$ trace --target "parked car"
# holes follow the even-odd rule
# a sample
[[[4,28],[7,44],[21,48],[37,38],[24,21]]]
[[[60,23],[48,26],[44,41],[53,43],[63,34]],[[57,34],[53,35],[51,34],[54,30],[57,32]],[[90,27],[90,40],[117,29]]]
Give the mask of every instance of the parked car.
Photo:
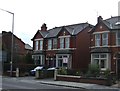
[[[30,70],[30,75],[35,76],[36,70],[45,70],[48,74],[52,72],[53,73],[55,72],[53,71],[57,68],[53,67],[50,67],[50,68],[42,66],[38,66],[36,67],[32,70]]]
[[[54,67],[49,68],[47,69],[48,71],[51,70],[55,70],[57,68]]]
[[[36,71],[37,70],[41,70],[45,69],[44,66],[38,66],[36,67],[32,70],[30,70],[30,74],[34,76]]]

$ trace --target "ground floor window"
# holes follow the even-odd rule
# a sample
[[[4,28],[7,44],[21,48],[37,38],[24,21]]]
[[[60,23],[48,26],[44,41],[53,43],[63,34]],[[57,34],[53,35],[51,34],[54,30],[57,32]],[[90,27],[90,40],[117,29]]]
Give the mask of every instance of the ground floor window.
[[[49,67],[56,67],[56,57],[51,57],[47,56],[46,58],[47,64],[45,64]]]
[[[57,55],[56,56],[56,67],[67,67],[68,68],[69,67],[70,69],[71,65],[70,67],[71,63],[70,64],[71,61],[70,56],[72,55],[68,54],[59,54]]]
[[[33,55],[32,57],[34,61],[35,65],[44,65],[44,59],[45,61],[44,56],[45,55]]]
[[[109,58],[107,53],[99,53],[101,54],[98,53],[90,55],[93,56],[91,58],[91,62],[94,64],[98,64],[100,66],[101,70],[106,70],[108,67],[108,62],[109,64],[108,60]]]

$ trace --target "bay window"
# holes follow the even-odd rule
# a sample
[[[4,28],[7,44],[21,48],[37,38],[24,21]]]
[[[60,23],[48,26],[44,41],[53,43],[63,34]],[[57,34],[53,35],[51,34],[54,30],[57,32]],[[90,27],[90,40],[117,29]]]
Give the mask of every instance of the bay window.
[[[48,41],[48,50],[51,50],[52,48],[52,40],[50,38]]]
[[[100,53],[102,54],[92,54],[92,63],[95,64],[100,65],[98,66],[102,69],[100,70],[104,70],[107,69],[108,65],[107,67],[108,63],[107,65],[108,55],[108,54]]]
[[[35,50],[38,50],[38,42],[40,41],[35,41]]]
[[[40,50],[43,50],[43,40],[40,40]]]
[[[53,49],[57,49],[57,39],[55,39],[57,38],[53,39]]]
[[[34,59],[34,64],[37,65],[44,65],[46,63],[44,62],[45,58],[44,55],[32,55],[33,61]]]
[[[96,34],[95,37],[95,46],[100,46],[100,34]]]
[[[60,48],[63,49],[64,47],[64,38],[60,38]]]
[[[107,46],[108,44],[108,33],[103,33],[102,36],[102,46]]]
[[[65,39],[65,48],[69,48],[70,43],[70,39],[71,38],[67,37]]]

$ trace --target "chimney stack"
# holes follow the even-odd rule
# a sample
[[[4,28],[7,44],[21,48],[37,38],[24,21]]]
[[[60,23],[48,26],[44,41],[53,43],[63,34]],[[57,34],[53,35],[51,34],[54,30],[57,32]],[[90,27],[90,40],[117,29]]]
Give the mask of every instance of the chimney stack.
[[[45,22],[41,27],[41,31],[47,31],[47,28]]]
[[[98,23],[102,21],[103,19],[100,15],[97,20]]]

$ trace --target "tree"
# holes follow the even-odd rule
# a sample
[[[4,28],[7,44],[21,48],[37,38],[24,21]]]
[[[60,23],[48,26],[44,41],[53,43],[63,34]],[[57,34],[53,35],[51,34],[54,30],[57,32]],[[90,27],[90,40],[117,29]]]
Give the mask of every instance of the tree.
[[[25,57],[25,62],[28,64],[34,64],[34,60],[33,62],[31,53],[27,53]]]

